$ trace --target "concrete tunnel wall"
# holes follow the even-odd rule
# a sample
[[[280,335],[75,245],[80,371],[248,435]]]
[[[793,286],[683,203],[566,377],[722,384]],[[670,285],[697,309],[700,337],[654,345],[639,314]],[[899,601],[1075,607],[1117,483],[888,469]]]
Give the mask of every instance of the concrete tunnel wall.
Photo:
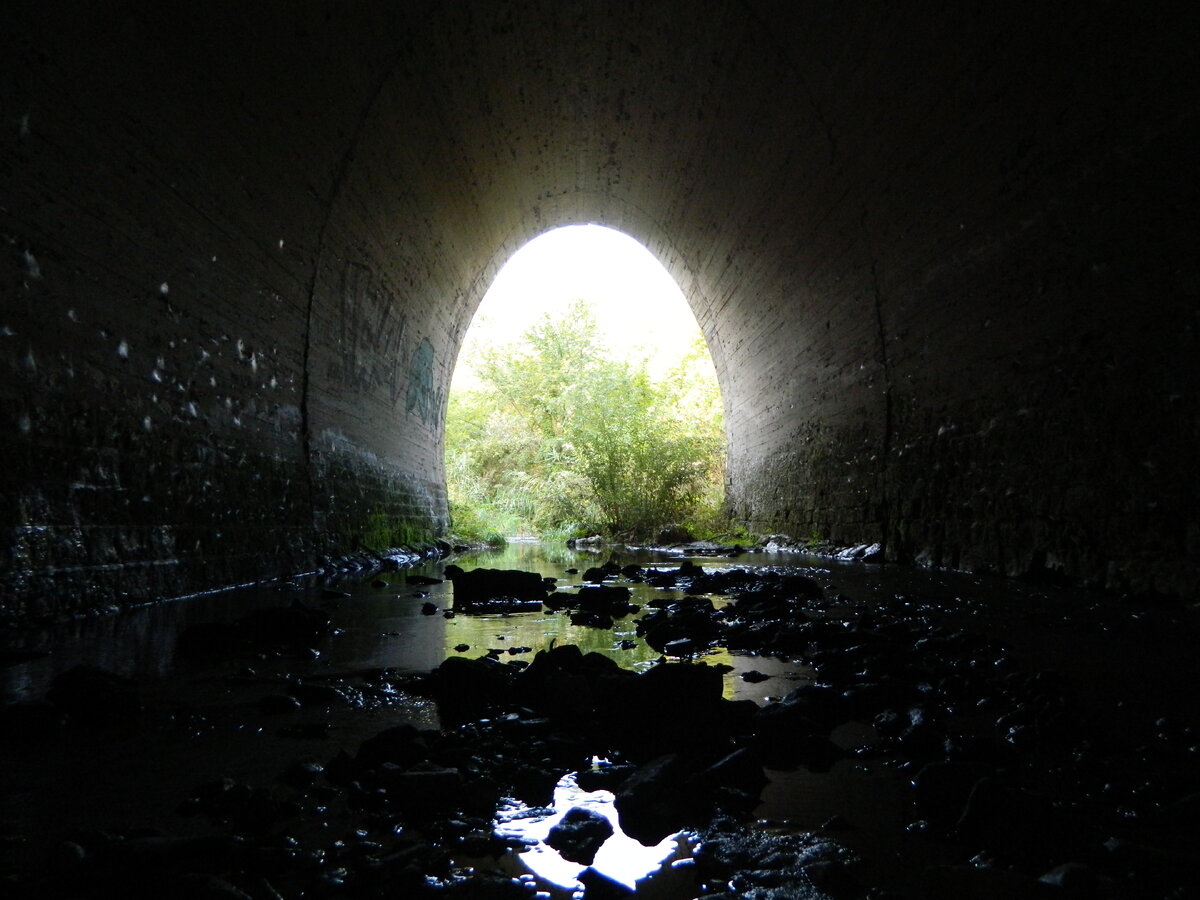
[[[716,360],[727,410],[731,511],[749,528],[845,543],[884,540],[890,559],[1015,574],[1048,572],[1117,589],[1195,592],[1200,548],[1195,462],[1199,431],[1196,11],[1103,4],[918,5],[528,0],[524,2],[215,3],[185,11],[153,3],[11,5],[0,41],[0,291],[3,613],[11,620],[67,613],[308,569],[323,555],[432,537],[446,528],[441,432],[449,376],[470,317],[497,270],[524,242],[557,225],[596,221],[632,234],[660,258],[687,294]]]

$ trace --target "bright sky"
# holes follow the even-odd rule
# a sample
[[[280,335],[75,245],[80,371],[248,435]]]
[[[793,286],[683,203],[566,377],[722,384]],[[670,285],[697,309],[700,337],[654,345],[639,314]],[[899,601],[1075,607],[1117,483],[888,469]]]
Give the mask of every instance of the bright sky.
[[[502,268],[484,298],[467,333],[454,377],[456,387],[469,387],[473,381],[468,362],[474,346],[512,344],[546,313],[556,317],[573,301],[581,298],[590,301],[602,336],[618,358],[637,359],[649,357],[651,374],[657,374],[683,357],[699,329],[684,296],[670,274],[642,244],[619,231],[596,225],[562,227],[541,235],[518,250]]]

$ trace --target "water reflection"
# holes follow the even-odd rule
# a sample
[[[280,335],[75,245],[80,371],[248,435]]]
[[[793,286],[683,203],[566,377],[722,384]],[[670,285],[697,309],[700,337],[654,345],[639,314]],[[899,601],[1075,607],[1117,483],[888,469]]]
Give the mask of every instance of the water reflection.
[[[583,896],[584,886],[579,877],[590,867],[565,859],[545,842],[546,837],[571,808],[582,807],[604,816],[613,827],[613,833],[597,850],[591,869],[633,890],[644,889],[653,881],[656,897],[690,897],[692,882],[688,864],[692,858],[691,846],[682,834],[670,835],[655,845],[647,847],[624,833],[621,828],[612,793],[604,790],[588,792],[579,787],[572,772],[560,779],[554,791],[553,814],[545,817],[527,817],[527,810],[519,805],[499,810],[496,819],[496,833],[504,837],[519,839],[531,845],[530,849],[515,856],[519,865],[543,882],[543,887],[563,896]]]
[[[404,571],[324,582],[313,579],[293,584],[273,584],[145,606],[106,617],[73,620],[49,627],[4,636],[10,655],[0,670],[0,704],[43,698],[55,676],[78,664],[97,666],[124,675],[152,679],[215,674],[236,665],[274,666],[299,674],[389,667],[406,673],[430,671],[449,655],[479,656],[491,651],[505,661],[528,660],[539,650],[567,643],[607,655],[628,669],[643,670],[660,656],[636,636],[635,615],[617,619],[612,630],[572,625],[568,614],[545,611],[499,615],[443,615],[454,606],[451,583],[425,584],[430,579],[443,579],[444,562],[436,562]],[[316,643],[314,660],[278,660],[254,657],[199,663],[177,654],[178,636],[193,624],[234,621],[254,610],[287,605],[297,601],[326,612],[339,633]],[[538,543],[514,543],[500,550],[479,552],[453,560],[463,568],[518,569],[557,579],[560,591],[573,592],[582,584],[578,571],[606,560],[610,552],[597,553]],[[799,667],[774,660],[736,657],[719,650],[705,652],[707,663],[728,665],[725,696],[758,699],[787,692],[779,678],[795,678]],[[642,606],[657,598],[682,596],[679,592],[632,582],[633,602]],[[618,562],[670,566],[679,564],[660,553],[621,552]],[[739,674],[752,668],[773,677],[761,683],[743,683]],[[736,563],[778,564],[780,560],[763,554]],[[734,565],[732,560],[700,560],[707,567]],[[41,656],[22,655],[30,649],[48,651]],[[427,615],[426,603],[437,611]]]

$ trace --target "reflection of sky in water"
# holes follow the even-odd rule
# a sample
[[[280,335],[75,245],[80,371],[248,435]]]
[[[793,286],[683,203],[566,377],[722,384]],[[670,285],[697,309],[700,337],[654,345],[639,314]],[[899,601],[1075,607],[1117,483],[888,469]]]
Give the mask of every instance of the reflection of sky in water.
[[[561,888],[564,896],[582,891],[579,876],[589,867],[563,859],[559,853],[544,843],[545,838],[567,811],[574,807],[583,807],[605,816],[613,826],[614,832],[599,849],[592,864],[593,869],[631,888],[652,875],[657,897],[690,897],[691,848],[681,834],[670,835],[657,844],[647,848],[621,830],[611,791],[586,792],[579,788],[572,773],[560,779],[554,793],[554,814],[544,818],[523,818],[526,808],[518,806],[501,809],[496,818],[496,832],[502,836],[517,838],[535,844],[530,849],[517,855],[520,864],[536,876],[548,889]]]

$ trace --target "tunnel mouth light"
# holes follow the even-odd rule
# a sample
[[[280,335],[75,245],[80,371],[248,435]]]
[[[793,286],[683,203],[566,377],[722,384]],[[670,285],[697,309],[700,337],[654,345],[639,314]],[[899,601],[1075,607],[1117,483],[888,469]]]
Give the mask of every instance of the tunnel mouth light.
[[[694,895],[690,870],[693,861],[691,842],[685,832],[672,833],[655,845],[645,846],[621,830],[613,792],[605,790],[585,791],[578,785],[576,773],[567,773],[555,786],[552,810],[537,811],[515,800],[496,811],[495,834],[506,839],[526,842],[529,849],[511,854],[501,863],[518,875],[533,874],[540,888],[553,897],[583,896],[584,883],[579,879],[590,869],[634,891],[654,883],[654,896],[684,900]],[[613,833],[600,847],[591,866],[569,861],[545,842],[550,831],[569,810],[580,807],[604,816],[613,827]]]

